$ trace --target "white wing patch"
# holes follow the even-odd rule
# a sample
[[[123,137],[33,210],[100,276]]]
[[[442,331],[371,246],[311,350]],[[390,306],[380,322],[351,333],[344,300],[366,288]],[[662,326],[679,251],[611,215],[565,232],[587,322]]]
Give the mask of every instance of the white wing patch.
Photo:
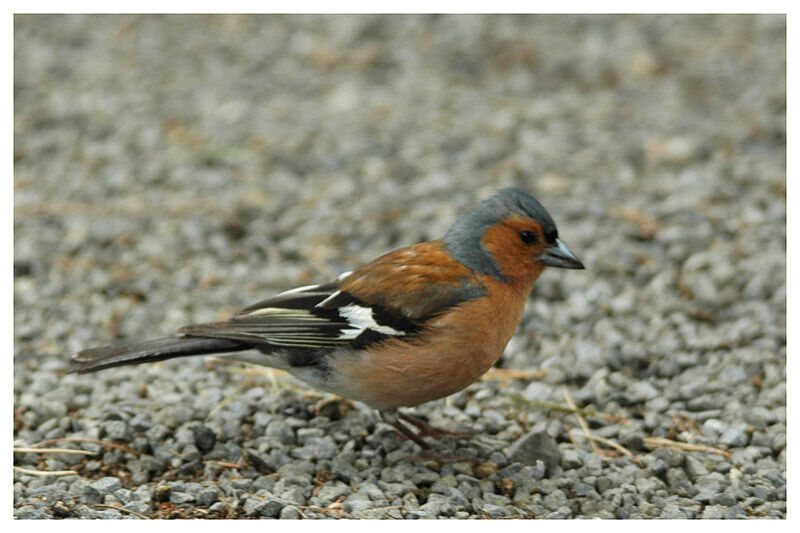
[[[354,339],[360,335],[365,329],[370,329],[376,332],[388,335],[400,336],[405,335],[405,332],[396,330],[388,326],[378,324],[373,317],[373,311],[371,308],[359,306],[354,304],[350,304],[346,306],[338,308],[339,314],[349,322],[353,329],[346,329],[341,331],[340,339]]]
[[[406,331],[379,322],[382,316],[380,309],[375,309],[337,288],[336,282],[320,285],[309,285],[288,290],[244,310],[230,321],[186,328],[187,332],[192,335],[220,337],[293,348],[308,349],[333,348],[348,344],[367,332],[396,337],[406,335]],[[376,335],[365,335],[364,342],[375,342]],[[339,275],[339,281],[349,276],[351,271]],[[391,315],[386,315],[394,326]],[[398,318],[399,325],[404,323]]]

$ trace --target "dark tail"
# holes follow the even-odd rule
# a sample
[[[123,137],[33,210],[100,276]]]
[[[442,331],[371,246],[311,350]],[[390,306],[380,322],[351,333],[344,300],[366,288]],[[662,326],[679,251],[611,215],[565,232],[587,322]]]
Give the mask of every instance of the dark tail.
[[[159,361],[178,357],[187,356],[234,352],[250,349],[252,345],[227,339],[194,337],[173,337],[147,341],[104,346],[81,351],[72,357],[69,372],[86,373],[97,371],[112,367]]]

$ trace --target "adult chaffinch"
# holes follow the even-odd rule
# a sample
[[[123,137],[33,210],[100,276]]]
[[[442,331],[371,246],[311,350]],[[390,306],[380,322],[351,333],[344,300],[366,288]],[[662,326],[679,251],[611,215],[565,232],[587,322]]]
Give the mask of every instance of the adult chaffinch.
[[[381,411],[385,420],[426,449],[420,436],[433,430],[419,419],[395,411],[398,407],[413,406],[450,395],[470,385],[498,361],[521,319],[524,304],[537,278],[547,266],[570,269],[584,269],[582,262],[559,240],[556,225],[542,205],[524,191],[505,188],[458,217],[443,238],[395,250],[328,283],[296,288],[249,306],[227,321],[185,326],[173,337],[87,349],[73,356],[71,372],[87,373],[112,367],[189,356],[213,354],[284,370],[315,388],[362,402]],[[416,434],[401,419],[421,430]]]

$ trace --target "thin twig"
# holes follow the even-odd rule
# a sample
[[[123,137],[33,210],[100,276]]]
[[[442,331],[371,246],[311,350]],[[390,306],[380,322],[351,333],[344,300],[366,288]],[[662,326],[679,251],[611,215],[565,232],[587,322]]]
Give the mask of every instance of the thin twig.
[[[114,509],[118,511],[123,511],[131,514],[145,520],[150,520],[150,518],[135,511],[128,509],[124,507],[120,507],[113,505],[97,503],[89,504],[95,507],[108,508]]]
[[[25,474],[37,476],[57,476],[78,475],[78,472],[73,471],[69,470],[63,471],[45,471],[33,470],[17,466],[13,466],[13,469]]]
[[[576,449],[580,448],[577,442],[574,437],[572,429],[567,431],[567,436],[568,436],[572,444]]]
[[[579,424],[583,430],[585,435],[589,440],[592,447],[593,452],[598,452],[598,447],[594,439],[594,437],[589,429],[588,425],[582,415],[577,411],[577,407],[570,395],[567,389],[564,389],[564,396],[566,401],[570,408],[574,410],[574,414],[577,419]]]
[[[34,447],[38,447],[59,442],[87,442],[110,447],[138,456],[142,455],[142,453],[122,445],[106,441],[87,438],[73,437],[67,437],[63,438],[58,438],[39,442],[32,445]]]
[[[285,372],[278,369],[268,368],[266,374],[269,379],[272,391],[276,391],[280,390],[281,386],[279,380],[280,372]]]
[[[58,448],[17,448],[13,448],[14,453],[56,453],[65,454],[88,455],[96,455],[99,453],[85,450],[64,449]]]
[[[301,505],[295,506],[302,512],[303,509],[319,512],[326,514],[330,513],[338,517],[344,517],[349,518],[352,516],[343,510],[342,502],[346,499],[343,495],[335,501],[324,507],[311,506],[307,505]]]
[[[669,447],[681,449],[688,451],[703,451],[718,454],[728,458],[732,457],[731,453],[720,449],[705,445],[690,444],[663,438],[651,437],[647,437],[643,439],[644,445],[650,448],[665,447]]]
[[[586,417],[587,416],[602,418],[610,422],[625,424],[631,423],[628,419],[605,413],[598,412],[592,409],[580,408],[575,409],[552,402],[543,401],[529,400],[519,394],[511,394],[512,399],[533,408],[549,410],[573,414],[577,412]]]
[[[541,379],[547,376],[548,372],[547,370],[530,371],[522,370],[495,368],[490,368],[480,379],[484,381],[494,381],[516,379]]]
[[[213,461],[215,462],[222,467],[231,468],[245,469],[246,467],[245,465],[234,463],[219,461]]]
[[[595,435],[589,436],[575,431],[574,435],[585,437],[585,438],[597,441],[606,445],[613,448],[623,454],[631,458],[631,460],[638,464],[639,464],[639,460],[635,457],[633,453],[623,446],[609,439]],[[574,432],[569,432],[572,434]]]

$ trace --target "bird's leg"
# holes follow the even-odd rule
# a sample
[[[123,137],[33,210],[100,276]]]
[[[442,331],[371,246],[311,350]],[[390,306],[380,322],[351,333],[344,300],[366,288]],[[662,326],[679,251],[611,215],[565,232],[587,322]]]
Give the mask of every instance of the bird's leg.
[[[427,461],[432,459],[440,463],[461,462],[470,462],[477,465],[479,462],[476,458],[441,454],[424,441],[421,435],[424,433],[431,434],[431,429],[433,435],[439,437],[443,435],[453,433],[442,430],[439,430],[419,419],[415,417],[394,411],[380,413],[384,421],[391,425],[402,435],[410,439],[420,446],[423,450],[421,454],[410,458],[413,461]],[[420,432],[416,433],[397,418],[401,418],[414,425],[420,428]]]
[[[418,436],[429,436],[433,438],[441,438],[445,436],[470,437],[474,436],[474,432],[466,431],[453,431],[434,427],[423,420],[414,416],[404,413],[397,412],[397,416],[407,422],[411,424],[419,429]]]
[[[381,416],[386,422],[394,427],[400,433],[413,441],[426,451],[431,450],[431,446],[424,441],[421,436],[416,433],[404,424],[398,419],[398,413],[391,411],[393,412],[380,412]]]

